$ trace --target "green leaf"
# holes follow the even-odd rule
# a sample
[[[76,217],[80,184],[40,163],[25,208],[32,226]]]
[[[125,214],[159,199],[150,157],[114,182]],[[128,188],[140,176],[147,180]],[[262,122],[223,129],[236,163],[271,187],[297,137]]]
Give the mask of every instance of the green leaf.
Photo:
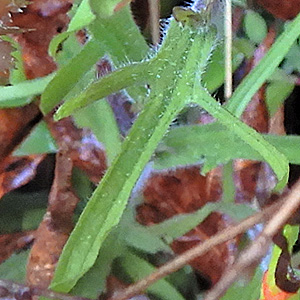
[[[17,156],[21,156],[35,154],[50,153],[54,153],[57,151],[57,147],[55,142],[45,122],[41,121],[38,125],[34,127],[29,135],[22,143],[14,152],[13,155]]]
[[[251,10],[248,10],[244,18],[244,29],[249,39],[255,43],[259,44],[263,41],[267,34],[267,25],[263,17],[259,14],[258,13]]]
[[[11,192],[3,196],[0,203],[0,211],[1,215],[0,224],[0,233],[8,233],[20,231],[32,230],[37,228],[41,221],[44,214],[45,214],[46,210],[49,191],[41,190],[40,192],[30,193],[25,193]]]
[[[290,95],[293,91],[295,86],[294,83],[285,80],[281,81],[273,81],[267,86],[266,91],[266,101],[268,108],[270,116],[274,115],[279,108]]]
[[[96,39],[101,43],[101,47],[105,47],[105,52],[107,52],[115,65],[119,66],[129,61],[134,62],[140,61],[146,57],[149,51],[149,48],[144,38],[135,23],[128,5],[109,18],[98,18],[89,26],[89,30]],[[95,0],[94,2],[101,6],[102,6],[102,1]]]
[[[157,235],[152,233],[147,226],[143,226],[135,220],[135,209],[132,205],[128,205],[127,209],[124,212],[120,221],[120,223],[117,228],[118,232],[118,238],[122,243],[128,247],[137,249],[146,253],[154,254],[160,251],[171,252],[170,247]],[[136,198],[133,202],[136,202]]]
[[[23,251],[18,254],[14,254],[0,265],[0,278],[3,279],[10,280],[15,282],[24,283],[25,281],[26,272],[27,260],[29,254],[29,250],[27,251]]]
[[[211,213],[215,211],[219,211],[228,215],[233,219],[239,221],[253,214],[253,209],[246,205],[241,204],[237,205],[233,203],[226,203],[221,202],[217,203],[209,203],[195,212],[188,214],[182,214],[171,218],[159,224],[154,225],[150,226],[148,230],[153,234],[162,237],[168,237],[168,242],[172,242],[172,240],[182,236],[198,225],[208,217]]]
[[[58,50],[60,45],[72,34],[74,33],[72,32],[65,31],[55,36],[51,41],[48,48],[48,52],[51,57],[53,57],[53,59],[56,59],[57,53]]]
[[[127,250],[126,255],[121,257],[120,262],[121,265],[124,269],[126,273],[130,276],[133,281],[137,281],[154,272],[155,267],[153,266],[145,260],[131,252]],[[152,285],[147,289],[147,292],[152,294],[162,299],[167,300],[184,300],[183,296],[165,279],[161,279]]]
[[[79,79],[86,73],[87,73],[96,62],[104,53],[99,44],[96,40],[92,39],[86,44],[78,55],[71,59],[68,63],[58,70],[57,75],[51,81],[46,88],[43,94],[42,94],[40,107],[43,113],[46,114],[50,112],[66,95],[76,84]]]
[[[115,119],[114,114],[108,102],[105,100],[96,103],[79,111],[74,117],[77,125],[81,127],[86,127],[90,128],[100,142],[104,145],[109,166],[110,165],[115,156],[120,152],[121,146],[120,134],[117,123]]]
[[[76,31],[90,24],[95,18],[91,10],[90,3],[89,5],[89,0],[82,0],[79,6],[76,10],[76,12],[72,18],[68,26],[68,32]]]
[[[47,85],[55,75],[53,73],[48,76],[36,79],[24,81],[15,85],[11,86],[0,87],[0,108],[13,107],[22,106],[27,104],[33,101],[34,99],[33,97],[42,93]]]
[[[123,238],[127,245],[128,246],[132,247],[150,254],[154,254],[160,251],[170,252],[170,248],[166,244],[166,243],[162,241],[155,230],[151,230],[151,229],[136,223],[131,224],[131,226],[127,226],[120,234],[120,238]]]
[[[280,191],[286,184],[288,180],[289,169],[289,165],[288,161],[284,155],[278,151],[275,147],[270,144],[259,134],[252,128],[251,128],[237,118],[223,107],[203,89],[198,85],[199,89],[195,90],[194,97],[194,101],[202,107],[209,113],[216,118],[233,133],[235,134],[245,142],[248,144],[263,157],[264,160],[269,163],[269,164],[278,178],[278,182],[275,188]]]
[[[108,237],[105,241],[93,266],[78,282],[74,288],[72,289],[71,294],[89,298],[96,299],[99,295],[99,293],[104,291],[106,286],[106,280],[111,271],[111,267],[112,263],[116,257],[120,256],[124,252],[124,248],[123,241],[119,238],[119,234],[114,230]]]
[[[224,83],[225,72],[224,61],[224,44],[222,43],[217,46],[217,48],[213,53],[209,63],[205,72],[202,77],[202,81],[204,86],[211,92],[215,91],[218,88]],[[244,53],[236,45],[238,41],[234,41],[233,50],[233,58],[232,62],[233,66],[233,71],[236,70],[243,60],[244,58]]]
[[[75,10],[75,13],[70,22],[67,31],[55,36],[51,41],[49,46],[49,50],[48,50],[50,57],[51,55],[54,59],[56,57],[56,53],[59,45],[69,37],[70,35],[83,28],[90,24],[95,18],[91,11],[88,0],[83,0],[77,8],[74,4],[71,11]]]
[[[41,111],[45,114],[51,111],[69,92],[77,83],[106,52],[110,57],[115,65],[123,64],[129,60],[134,61],[139,61],[145,57],[149,50],[145,41],[134,22],[128,6],[121,10],[121,11],[106,19],[98,18],[89,25],[88,29],[92,34],[92,38],[84,47],[79,54],[74,57],[58,71],[57,75],[47,87],[41,98]],[[144,89],[133,87],[127,91],[137,100],[145,94]]]
[[[299,36],[300,18],[300,13],[285,29],[284,31],[278,38],[267,53],[260,62],[244,79],[234,92],[232,96],[225,108],[239,118],[243,112],[251,99],[264,82],[272,75],[276,68],[278,66],[285,56],[294,42]]]
[[[296,41],[291,47],[285,57],[285,59],[283,63],[282,64],[282,69],[285,70],[286,73],[290,74],[294,71],[295,72],[299,72],[300,70],[300,48],[298,43]]]
[[[23,62],[21,50],[21,46],[13,39],[10,36],[6,35],[5,36],[1,36],[1,40],[9,42],[14,49],[11,53],[11,55],[14,59],[14,66],[15,67],[10,70],[10,84],[14,85],[24,81],[26,80],[26,77]]]
[[[236,188],[234,178],[234,165],[233,161],[228,161],[227,163],[223,165],[223,171],[222,176],[223,174],[222,183],[222,189],[223,193],[222,194],[222,198],[223,202],[228,203],[234,203],[235,201]]]
[[[236,282],[227,290],[225,294],[220,300],[231,300],[236,299],[251,300],[255,300],[259,299],[263,272],[260,266],[258,268],[257,266],[255,273],[249,282],[248,282],[247,278],[241,279],[240,279]]]
[[[103,18],[107,18],[113,15],[114,14],[114,10],[117,4],[123,0],[101,0],[101,2],[97,0],[89,0],[93,13],[98,16]]]
[[[75,97],[67,100],[58,110],[55,115],[55,120],[59,120],[70,115],[75,111],[86,106],[111,94],[127,87],[134,84],[145,84],[149,76],[149,63],[145,62],[144,64],[132,64],[119,69],[113,72],[102,78],[98,81],[92,84],[86,89],[81,93]]]
[[[22,219],[22,229],[25,230],[30,230],[37,229],[39,224],[41,223],[45,214],[45,209],[37,208],[35,209],[31,209],[24,212]]]
[[[256,160],[260,161],[264,160],[262,156],[245,142],[237,137],[234,133],[228,130],[218,122],[205,125],[192,125],[172,128],[164,138],[156,151],[154,158],[154,169],[165,169],[174,167],[200,163],[206,161],[214,162],[214,166],[226,163],[231,160],[238,158]],[[285,136],[263,135],[264,138],[286,156],[290,163],[296,164],[300,164],[299,150],[300,148],[300,136]]]

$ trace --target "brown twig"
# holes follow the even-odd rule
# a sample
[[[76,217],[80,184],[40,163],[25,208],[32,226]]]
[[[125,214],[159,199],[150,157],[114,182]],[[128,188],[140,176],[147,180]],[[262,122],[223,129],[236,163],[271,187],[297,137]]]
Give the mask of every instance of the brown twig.
[[[273,217],[269,220],[261,234],[259,236],[248,248],[244,250],[236,261],[227,272],[225,272],[220,280],[214,287],[206,296],[205,300],[215,300],[219,298],[227,289],[240,275],[243,270],[257,262],[258,263],[266,254],[272,241],[273,236],[286,224],[288,220],[293,214],[300,205],[300,180],[294,185],[294,186],[291,192],[283,199],[284,203],[281,208],[276,211]]]
[[[152,43],[156,46],[158,45],[160,38],[159,17],[160,19],[160,5],[159,0],[149,0],[149,4],[150,20],[150,24],[152,40]]]
[[[275,212],[279,211],[284,202],[282,200],[249,217],[238,224],[230,227],[222,231],[204,242],[193,248],[185,252],[159,268],[154,272],[148,276],[134,284],[123,290],[117,293],[112,297],[108,300],[125,300],[134,296],[140,294],[152,284],[162,278],[178,270],[191,261],[197,257],[204,254],[217,245],[232,239],[238,235],[244,232],[256,224],[267,221]]]
[[[32,297],[30,296],[41,296],[46,297],[51,299],[68,300],[92,300],[88,298],[87,298],[69,295],[55,292],[52,291],[47,289],[43,289],[35,287],[31,287],[10,281],[0,279],[0,297],[3,297],[8,298],[8,296],[11,296],[18,299],[27,299]]]

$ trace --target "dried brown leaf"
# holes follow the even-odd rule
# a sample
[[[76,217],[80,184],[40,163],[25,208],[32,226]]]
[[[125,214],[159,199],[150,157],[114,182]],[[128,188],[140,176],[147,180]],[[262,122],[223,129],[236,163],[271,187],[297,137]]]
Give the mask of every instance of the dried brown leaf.
[[[86,129],[78,129],[74,124],[71,118],[66,118],[58,122],[53,122],[51,115],[47,120],[50,130],[58,145],[62,147],[68,147],[69,155],[73,162],[75,166],[83,170],[89,177],[94,183],[98,183],[102,177],[106,169],[106,162],[105,153],[101,145],[97,140],[90,130]]]
[[[66,13],[71,5],[70,1],[63,0],[59,1],[39,1],[35,0],[21,13],[16,13],[12,14],[12,21],[11,25],[24,29],[30,29],[30,30],[20,35],[20,34],[15,35],[15,39],[18,41],[22,48],[22,52],[26,74],[29,79],[31,79],[44,76],[52,72],[56,69],[56,65],[52,59],[48,54],[48,46],[53,37],[65,29],[69,21],[69,19]]]
[[[257,3],[262,6],[276,17],[280,18],[285,20],[294,18],[300,11],[300,1],[298,0],[257,0]]]
[[[38,165],[43,161],[46,155],[44,154],[42,155],[33,155],[20,157],[16,157],[10,156],[4,161],[6,165],[0,175],[0,198],[7,193],[20,187],[26,184],[30,181],[35,177]]]
[[[35,232],[32,231],[28,232],[24,232],[5,234],[0,235],[0,263],[1,263],[8,258],[16,251],[22,249],[32,242],[32,241],[34,237],[34,233]]]
[[[144,225],[149,225],[160,222],[177,214],[193,212],[203,206],[208,202],[214,202],[219,200],[222,194],[221,185],[220,169],[215,170],[206,176],[201,176],[199,167],[191,167],[189,168],[176,170],[167,174],[159,174],[151,177],[144,191],[144,203],[137,208],[137,220]],[[231,261],[236,249],[236,240],[225,243],[214,248],[207,254],[192,261],[191,265],[197,270],[207,277],[215,284],[218,280],[225,269]],[[213,213],[207,218],[201,224],[184,236],[174,241],[171,246],[175,253],[181,253],[206,240],[230,224],[229,219],[218,213]]]
[[[24,107],[7,109],[0,109],[0,142],[1,146],[0,151],[0,171],[2,168],[1,163],[5,157],[7,157],[11,152],[23,139],[29,132],[34,125],[40,120],[41,116],[38,108],[35,104],[31,104]]]

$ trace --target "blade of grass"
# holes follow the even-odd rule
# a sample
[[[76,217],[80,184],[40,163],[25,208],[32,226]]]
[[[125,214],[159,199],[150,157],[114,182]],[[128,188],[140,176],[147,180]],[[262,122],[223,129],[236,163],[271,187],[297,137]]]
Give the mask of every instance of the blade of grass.
[[[288,25],[283,32],[272,46],[268,52],[256,67],[250,72],[236,89],[233,94],[231,98],[225,106],[225,108],[236,116],[240,117],[249,102],[256,92],[261,86],[273,73],[288,52],[290,48],[293,44],[300,34],[300,14]]]
[[[86,106],[91,103],[101,99],[111,94],[127,87],[134,84],[145,84],[149,78],[148,69],[149,64],[150,63],[146,62],[142,64],[131,64],[115,71],[102,78],[98,81],[92,84],[85,90],[77,96],[68,100],[59,108],[54,116],[55,120],[60,120],[60,119],[68,116],[75,111],[81,108]]]
[[[0,87],[0,108],[11,107],[22,106],[27,104],[35,98],[29,98],[40,94],[43,92],[47,85],[52,79],[56,75],[52,73],[48,76],[36,79],[24,81],[12,86]]]
[[[42,95],[40,107],[43,113],[46,114],[50,112],[63,98],[76,84],[77,81],[86,73],[87,73],[100,57],[104,55],[104,51],[102,50],[100,45],[97,40],[93,39],[86,44],[78,55],[73,58],[63,67],[57,72],[57,75],[53,79],[48,85]]]

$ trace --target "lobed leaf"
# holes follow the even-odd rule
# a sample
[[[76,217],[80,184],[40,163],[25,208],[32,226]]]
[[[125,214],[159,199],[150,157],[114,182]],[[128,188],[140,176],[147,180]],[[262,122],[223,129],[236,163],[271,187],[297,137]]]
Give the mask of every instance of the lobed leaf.
[[[195,90],[194,97],[194,101],[202,107],[209,113],[216,118],[233,133],[235,134],[245,142],[248,144],[263,157],[264,160],[269,163],[269,164],[278,178],[278,182],[276,188],[278,190],[282,189],[286,184],[288,180],[289,170],[289,165],[288,161],[284,155],[280,152],[273,146],[266,141],[263,137],[252,128],[251,128],[237,118],[227,110],[225,109],[212,97],[202,88],[201,88],[199,83],[199,89]]]
[[[218,122],[205,125],[194,125],[172,128],[163,139],[158,148],[154,157],[154,168],[159,169],[165,169],[180,166],[194,164],[209,160],[216,165],[220,165],[237,158],[262,161],[263,157],[245,142],[237,137],[234,133],[228,130]],[[280,136],[264,134],[262,136],[272,145],[285,155],[290,163],[296,164],[300,164],[299,152],[300,144],[300,136]]]

